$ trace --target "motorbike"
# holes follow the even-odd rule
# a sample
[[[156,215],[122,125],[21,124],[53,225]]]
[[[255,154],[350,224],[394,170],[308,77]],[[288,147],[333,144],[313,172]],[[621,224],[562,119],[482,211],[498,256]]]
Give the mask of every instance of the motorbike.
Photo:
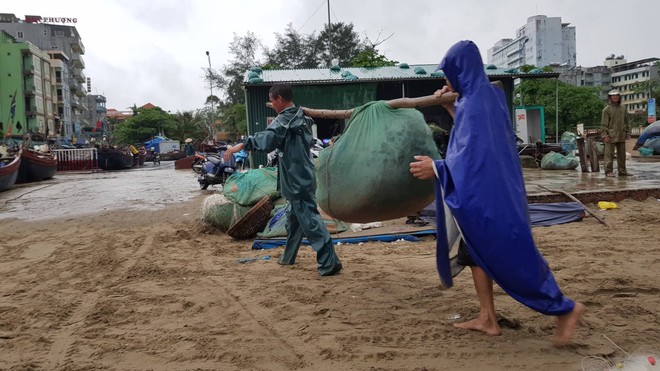
[[[160,161],[161,163],[159,152],[156,151],[154,147],[153,147],[151,148],[150,149],[150,153],[153,164],[154,165],[160,165]]]
[[[195,152],[195,158],[191,166],[192,169],[195,173],[200,174],[202,173],[202,168],[204,163],[208,157],[214,157],[222,159],[221,154],[217,153],[213,153]],[[248,153],[244,150],[242,150],[233,154],[236,168],[241,171],[246,169],[249,167],[248,160]]]
[[[237,171],[235,158],[233,158],[228,162],[224,162],[223,155],[224,157],[224,150],[216,155],[208,155],[201,165],[200,174],[198,181],[202,190],[206,190],[211,185],[222,185],[233,174]]]
[[[321,151],[326,147],[323,142],[323,141],[317,138],[314,138],[312,145],[310,149],[310,153],[313,160],[318,158]],[[267,154],[267,162],[266,167],[276,167],[278,163],[279,157],[279,151],[277,149]]]

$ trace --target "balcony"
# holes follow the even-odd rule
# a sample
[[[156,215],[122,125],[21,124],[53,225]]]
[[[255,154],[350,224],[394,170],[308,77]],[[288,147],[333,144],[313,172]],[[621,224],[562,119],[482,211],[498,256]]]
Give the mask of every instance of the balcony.
[[[85,48],[81,40],[80,39],[76,39],[74,38],[71,43],[71,49],[75,52],[81,54],[85,54]]]
[[[81,68],[74,68],[74,72],[73,73],[74,79],[81,83],[85,83],[86,81],[86,77],[83,72]]]
[[[81,98],[86,96],[86,91],[84,87],[81,84],[77,83],[76,82],[76,87],[75,91],[73,91],[76,96],[81,97]]]
[[[78,68],[84,69],[85,67],[84,58],[83,60],[82,55],[78,54],[73,54],[71,58],[71,62],[73,66],[73,67]]]
[[[99,104],[97,104],[95,108],[95,111],[98,113],[103,113],[107,112],[107,108]]]
[[[25,113],[27,117],[32,118],[30,117],[35,117],[37,114],[37,110],[36,106],[28,106],[30,107],[26,107],[26,109]]]
[[[23,68],[23,76],[25,76],[25,77],[34,75],[34,72],[35,70],[33,65],[28,65],[26,64]]]

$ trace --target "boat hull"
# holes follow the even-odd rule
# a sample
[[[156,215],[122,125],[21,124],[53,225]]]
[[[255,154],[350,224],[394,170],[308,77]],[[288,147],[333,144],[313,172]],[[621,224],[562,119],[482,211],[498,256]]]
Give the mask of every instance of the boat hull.
[[[11,188],[15,184],[17,179],[21,161],[20,155],[16,155],[12,161],[5,166],[0,167],[0,192]]]
[[[23,149],[21,155],[21,160],[17,179],[15,183],[24,183],[40,181],[52,178],[56,174],[58,161],[53,153],[37,153],[36,151],[29,149]]]

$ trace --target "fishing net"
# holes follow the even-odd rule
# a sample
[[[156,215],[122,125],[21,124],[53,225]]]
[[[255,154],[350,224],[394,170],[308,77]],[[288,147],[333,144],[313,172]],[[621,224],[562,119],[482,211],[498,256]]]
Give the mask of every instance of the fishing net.
[[[421,113],[414,109],[394,109],[382,101],[368,103],[355,109],[343,135],[336,140],[333,145],[320,152],[317,170],[317,188],[316,195],[319,206],[335,219],[347,222],[363,223],[393,219],[409,215],[413,215],[434,200],[434,182],[430,180],[423,181],[413,177],[409,170],[409,164],[414,161],[414,155],[424,155],[436,159],[440,158],[430,130]]]
[[[227,179],[223,188],[223,192],[227,199],[244,206],[251,206],[255,204],[265,196],[269,196],[272,199],[278,198],[280,195],[277,189],[277,168],[272,168],[267,168],[253,169],[246,172],[241,172],[235,173]]]
[[[250,210],[250,206],[242,206],[227,199],[224,195],[215,194],[206,198],[202,206],[202,219],[206,222],[211,224],[224,232],[225,232],[246,214]]]
[[[543,156],[541,163],[541,168],[548,170],[560,170],[575,169],[579,164],[579,160],[573,156],[565,156],[559,153],[551,151]]]

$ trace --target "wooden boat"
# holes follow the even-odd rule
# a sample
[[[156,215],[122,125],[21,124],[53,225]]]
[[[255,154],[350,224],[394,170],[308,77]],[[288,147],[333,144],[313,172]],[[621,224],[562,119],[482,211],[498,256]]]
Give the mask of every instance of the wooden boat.
[[[16,183],[26,183],[44,180],[52,178],[57,172],[58,161],[55,155],[52,151],[43,152],[27,148],[23,148],[21,152],[21,159],[18,176]]]
[[[17,179],[20,165],[21,161],[20,151],[12,157],[0,158],[0,191],[6,190],[12,187],[15,183]]]
[[[173,161],[181,159],[185,157],[186,157],[185,152],[181,151],[171,151],[173,152],[164,153],[160,153],[161,160],[164,161]]]
[[[100,169],[107,170],[117,170],[128,169],[133,167],[134,157],[132,153],[128,150],[112,148],[107,148],[105,149],[100,149],[98,152],[98,164]]]

